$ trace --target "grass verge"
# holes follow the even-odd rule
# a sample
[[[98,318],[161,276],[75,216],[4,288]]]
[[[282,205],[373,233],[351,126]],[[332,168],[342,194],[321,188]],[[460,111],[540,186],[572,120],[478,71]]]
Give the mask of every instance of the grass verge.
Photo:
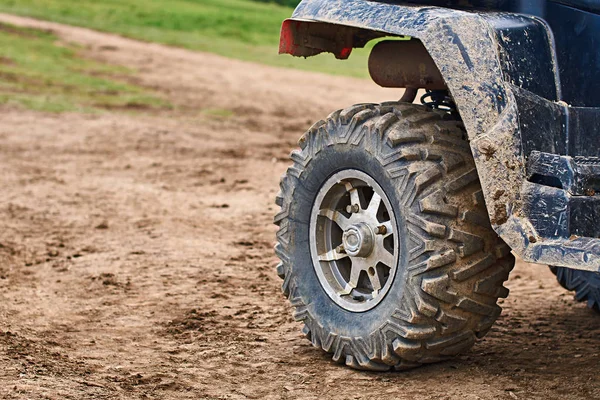
[[[246,0],[37,0],[0,0],[0,12],[4,12],[106,31],[146,41],[155,42],[219,54],[224,56],[278,66],[358,77],[367,77],[367,50],[356,50],[349,60],[343,61],[335,60],[331,54],[324,54],[304,60],[285,55],[279,56],[277,52],[281,22],[292,14],[292,8],[270,3],[263,3]]]
[[[73,45],[62,43],[52,34],[41,30],[26,29],[0,23],[0,104],[7,104],[36,110],[53,112],[70,111],[91,111],[105,109],[127,109],[131,110],[168,107],[167,103],[155,97],[144,89],[124,82],[125,78],[133,72],[121,67],[104,64],[78,57],[79,49]]]

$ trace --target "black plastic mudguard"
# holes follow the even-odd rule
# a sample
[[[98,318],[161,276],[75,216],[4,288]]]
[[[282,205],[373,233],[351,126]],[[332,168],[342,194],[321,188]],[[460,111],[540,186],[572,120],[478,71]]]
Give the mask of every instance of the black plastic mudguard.
[[[280,52],[300,56],[310,56],[324,51],[333,52],[339,59],[348,57],[353,47],[361,47],[370,39],[383,36],[409,36],[422,42],[435,62],[452,94],[467,130],[493,228],[517,254],[527,261],[596,271],[600,271],[600,240],[591,238],[572,239],[561,237],[549,238],[540,236],[527,216],[521,192],[527,186],[526,161],[522,142],[518,99],[530,94],[564,111],[568,106],[559,101],[561,97],[553,34],[545,22],[539,18],[511,13],[466,11],[427,6],[394,4],[389,2],[357,0],[304,0],[296,9],[291,19],[283,23]]]

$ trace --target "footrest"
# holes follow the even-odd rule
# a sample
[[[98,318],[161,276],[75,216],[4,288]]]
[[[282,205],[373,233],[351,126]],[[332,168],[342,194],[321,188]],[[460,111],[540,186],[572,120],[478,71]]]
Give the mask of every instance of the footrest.
[[[600,195],[600,158],[596,157],[578,157],[564,156],[555,154],[533,151],[528,158],[527,167],[527,180],[530,182],[565,190],[570,194],[576,196],[593,196],[597,191]]]
[[[525,261],[553,265],[558,265],[596,272],[600,272],[600,239],[580,237],[579,238],[552,240],[542,240],[529,245],[524,256]]]
[[[572,157],[534,151],[530,155],[527,165],[527,180],[522,187],[522,195],[524,202],[524,210],[538,234],[545,239],[554,239],[578,237],[600,238],[600,158],[594,157]]]

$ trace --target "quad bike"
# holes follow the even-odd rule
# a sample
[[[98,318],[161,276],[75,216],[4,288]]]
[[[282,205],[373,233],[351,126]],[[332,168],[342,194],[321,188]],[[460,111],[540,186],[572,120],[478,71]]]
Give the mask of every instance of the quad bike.
[[[377,370],[403,369],[446,359],[467,350],[487,332],[502,311],[496,302],[509,294],[503,285],[514,265],[514,254],[529,262],[550,265],[563,286],[577,292],[577,298],[600,310],[600,0],[430,1],[304,0],[282,27],[280,52],[305,57],[328,51],[340,59],[348,58],[353,50],[377,39],[369,58],[369,74],[379,86],[405,89],[401,100],[377,104],[358,104],[335,112],[312,126],[301,138],[276,200],[281,209],[274,220],[279,227],[276,252],[281,261],[277,268],[286,294],[313,345],[333,354],[333,359],[358,369]],[[424,91],[419,106],[413,100]]]

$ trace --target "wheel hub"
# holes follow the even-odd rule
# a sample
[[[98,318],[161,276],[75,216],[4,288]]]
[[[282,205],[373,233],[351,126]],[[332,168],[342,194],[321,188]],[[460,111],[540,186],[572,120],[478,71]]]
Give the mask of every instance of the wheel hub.
[[[372,177],[361,171],[350,169],[338,172],[326,181],[320,190],[315,200],[311,216],[310,229],[311,254],[315,271],[323,288],[332,300],[348,311],[360,312],[370,310],[382,301],[389,290],[396,274],[398,259],[398,239],[396,221],[390,202],[380,186]]]
[[[348,255],[358,257],[365,257],[371,254],[374,248],[375,236],[371,228],[366,223],[360,223],[352,226],[344,232],[342,238],[344,250]]]

